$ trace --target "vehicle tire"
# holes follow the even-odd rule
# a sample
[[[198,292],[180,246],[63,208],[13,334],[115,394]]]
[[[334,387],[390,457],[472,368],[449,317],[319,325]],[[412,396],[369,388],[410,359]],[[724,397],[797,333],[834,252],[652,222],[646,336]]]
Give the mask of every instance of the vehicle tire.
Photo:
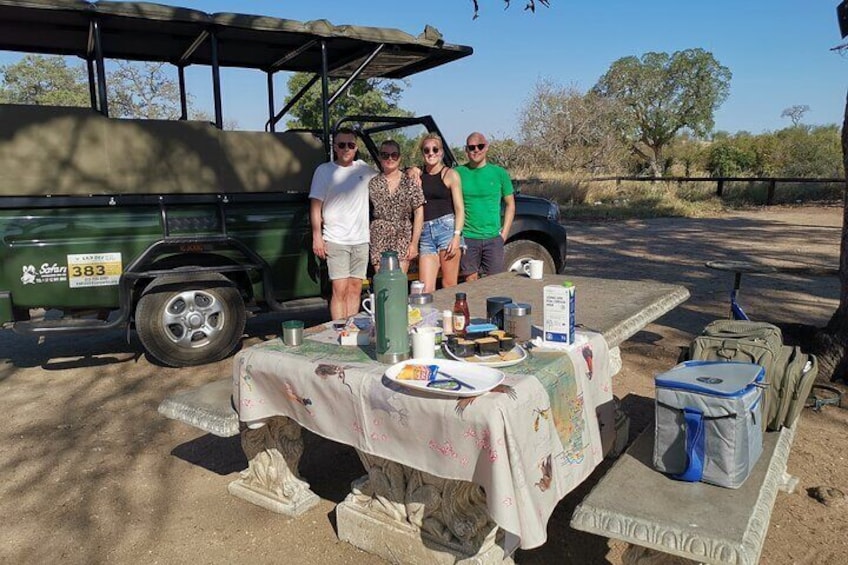
[[[556,265],[551,255],[543,245],[531,240],[515,240],[507,243],[504,248],[505,260],[504,264],[507,271],[519,272],[523,273],[523,264],[531,259],[542,260],[544,264],[544,274],[552,274],[556,273]]]
[[[135,311],[135,324],[140,339],[148,353],[164,364],[177,367],[199,365],[220,360],[230,355],[243,336],[246,318],[245,308],[238,289],[230,280],[218,273],[189,273],[159,277],[146,287]]]

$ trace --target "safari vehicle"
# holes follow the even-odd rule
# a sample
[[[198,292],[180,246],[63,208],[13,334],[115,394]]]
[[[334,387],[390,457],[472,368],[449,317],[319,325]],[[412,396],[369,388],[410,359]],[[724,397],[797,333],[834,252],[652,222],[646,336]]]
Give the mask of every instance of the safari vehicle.
[[[91,107],[55,107],[0,104],[0,323],[22,333],[49,336],[135,328],[147,352],[167,365],[188,366],[219,360],[230,354],[242,338],[247,312],[286,311],[305,302],[324,301],[329,289],[325,270],[312,253],[308,195],[313,169],[331,156],[329,108],[356,78],[403,78],[472,54],[472,48],[446,44],[432,27],[417,37],[392,29],[332,25],[323,20],[303,23],[259,16],[205,12],[146,3],[69,0],[0,1],[0,49],[19,52],[76,56],[87,62]],[[104,61],[109,59],[171,63],[178,72],[182,109],[180,121],[110,118]],[[517,214],[507,246],[509,264],[517,267],[523,259],[543,258],[549,271],[561,271],[565,260],[565,231],[558,223],[558,208],[547,200],[518,197]],[[268,120],[264,132],[223,131],[220,70],[223,66],[253,69],[267,74]],[[385,118],[362,116],[346,120],[358,130],[373,160],[379,140],[386,136],[413,138],[438,129],[432,118]],[[210,68],[215,123],[188,120],[185,69],[193,64]],[[322,84],[323,126],[322,131],[277,131],[276,126],[313,83]],[[310,83],[277,112],[273,76],[282,70],[313,73]],[[337,92],[329,93],[329,78],[347,79]]]

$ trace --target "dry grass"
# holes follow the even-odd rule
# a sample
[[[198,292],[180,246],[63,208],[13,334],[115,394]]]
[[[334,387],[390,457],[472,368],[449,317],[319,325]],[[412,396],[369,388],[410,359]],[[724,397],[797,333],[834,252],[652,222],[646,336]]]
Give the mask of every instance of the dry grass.
[[[716,184],[711,182],[687,182],[665,181],[649,182],[627,181],[592,181],[580,176],[561,173],[549,173],[530,179],[516,181],[522,193],[544,197],[559,203],[563,218],[580,219],[613,219],[667,217],[699,217],[716,215],[725,210],[746,208],[765,204],[768,186],[765,182],[725,183],[722,199],[716,196]],[[774,195],[774,204],[793,204],[825,201],[830,202],[841,201],[843,185],[797,185],[779,184]]]

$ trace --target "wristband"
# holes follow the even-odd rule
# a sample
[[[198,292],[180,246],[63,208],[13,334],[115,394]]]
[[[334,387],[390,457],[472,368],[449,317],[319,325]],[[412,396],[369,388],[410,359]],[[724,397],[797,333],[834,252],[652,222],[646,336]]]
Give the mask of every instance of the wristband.
[[[454,230],[453,234],[456,235],[460,235],[461,233],[461,231],[459,230]]]

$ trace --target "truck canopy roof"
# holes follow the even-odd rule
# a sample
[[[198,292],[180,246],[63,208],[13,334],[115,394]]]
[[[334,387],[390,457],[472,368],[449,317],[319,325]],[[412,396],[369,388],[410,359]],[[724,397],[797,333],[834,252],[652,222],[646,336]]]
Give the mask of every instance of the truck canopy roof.
[[[102,39],[103,57],[108,58],[171,63],[180,66],[195,64],[210,65],[212,61],[212,47],[206,39],[210,30],[214,30],[218,43],[218,62],[223,66],[275,71],[321,72],[321,40],[326,41],[330,77],[348,77],[382,43],[385,47],[358,78],[403,78],[472,54],[473,50],[467,46],[445,44],[439,31],[429,26],[417,37],[396,29],[346,25],[336,26],[325,20],[306,22],[234,13],[207,13],[196,10],[143,2],[129,2],[70,0],[0,0],[0,50],[76,56],[89,60],[94,59],[94,48],[90,33],[92,21],[98,22]]]

